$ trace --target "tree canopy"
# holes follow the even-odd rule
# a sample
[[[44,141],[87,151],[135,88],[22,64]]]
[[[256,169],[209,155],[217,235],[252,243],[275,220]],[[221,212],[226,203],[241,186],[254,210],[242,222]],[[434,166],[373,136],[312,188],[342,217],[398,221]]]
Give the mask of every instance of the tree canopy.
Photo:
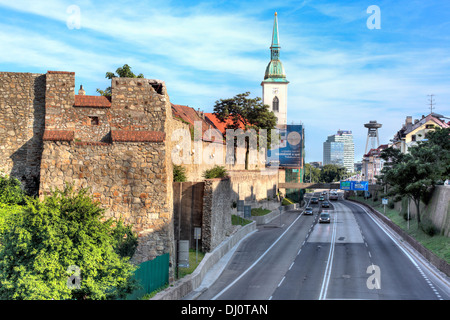
[[[277,123],[277,119],[273,112],[269,110],[269,106],[262,103],[261,97],[249,98],[250,92],[245,92],[228,99],[221,99],[216,102],[214,106],[214,113],[220,121],[225,122],[231,120],[227,125],[226,129],[232,129],[236,130],[243,127],[244,131],[254,129],[257,135],[259,135],[261,129],[267,130],[267,148],[270,148],[272,141],[271,129],[275,129]],[[245,164],[246,170],[248,167],[249,145],[248,142],[246,146]],[[249,141],[247,136],[245,141]],[[259,140],[258,138],[257,144],[259,144]]]
[[[15,299],[45,300],[94,299],[111,299],[122,298],[135,289],[136,284],[133,278],[135,267],[129,261],[137,246],[137,237],[128,226],[124,226],[122,222],[105,218],[103,209],[89,197],[84,189],[76,194],[69,186],[62,191],[55,191],[43,200],[28,198],[26,204],[21,211],[7,217],[7,222],[0,238],[0,299],[10,300]]]
[[[275,128],[277,121],[276,117],[273,112],[269,110],[269,106],[262,103],[262,99],[259,97],[253,98],[249,98],[250,92],[245,92],[228,99],[221,99],[217,101],[214,106],[214,113],[220,121],[224,122],[229,119],[233,120],[227,126],[228,129],[238,129],[242,124],[245,129],[254,129],[257,131],[260,129],[265,129],[269,130]]]
[[[339,181],[345,177],[346,175],[346,169],[337,165],[331,164],[326,164],[328,165],[324,165],[320,171],[319,178],[320,182],[329,183],[337,181]]]
[[[116,69],[116,73],[110,72],[106,72],[105,78],[110,79],[112,79],[116,77],[137,78],[144,78],[144,76],[141,72],[139,75],[134,74],[131,70],[131,68],[128,64],[124,64],[123,66]],[[111,87],[109,87],[105,90],[97,89],[97,92],[104,96],[111,96]]]
[[[414,200],[417,210],[417,220],[420,225],[421,220],[420,207],[420,201],[427,202],[432,191],[435,185],[443,183],[445,180],[450,178],[450,141],[449,143],[450,128],[446,128],[428,132],[425,139],[421,141],[415,146],[409,147],[409,153],[405,154],[401,153],[400,150],[390,147],[382,151],[381,156],[386,162],[378,179],[388,188],[387,195],[394,196],[396,201],[405,196]]]

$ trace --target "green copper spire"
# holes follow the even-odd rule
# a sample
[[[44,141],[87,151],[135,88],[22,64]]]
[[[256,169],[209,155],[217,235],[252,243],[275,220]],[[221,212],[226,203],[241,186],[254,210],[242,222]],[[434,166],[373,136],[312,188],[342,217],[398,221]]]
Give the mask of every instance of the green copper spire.
[[[273,28],[272,43],[271,48],[270,46],[271,52],[271,59],[273,60],[277,60],[278,58],[280,46],[279,43],[278,28],[277,13],[275,13],[274,24]]]
[[[271,60],[266,69],[264,80],[264,82],[287,82],[285,73],[284,68],[279,58],[279,53],[281,48],[279,44],[278,23],[277,17],[277,13],[275,13],[274,23],[273,30],[271,50]]]

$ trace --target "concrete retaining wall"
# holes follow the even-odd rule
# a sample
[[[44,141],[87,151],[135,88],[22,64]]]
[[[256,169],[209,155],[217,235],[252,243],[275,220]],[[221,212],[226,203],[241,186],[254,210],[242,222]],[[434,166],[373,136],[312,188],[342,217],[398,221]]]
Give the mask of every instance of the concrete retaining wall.
[[[256,230],[256,222],[253,222],[241,228],[215,248],[212,252],[206,253],[201,262],[193,273],[176,282],[173,287],[168,288],[160,292],[150,300],[179,300],[200,286],[205,276],[212,267],[230,250],[241,240],[250,233]]]

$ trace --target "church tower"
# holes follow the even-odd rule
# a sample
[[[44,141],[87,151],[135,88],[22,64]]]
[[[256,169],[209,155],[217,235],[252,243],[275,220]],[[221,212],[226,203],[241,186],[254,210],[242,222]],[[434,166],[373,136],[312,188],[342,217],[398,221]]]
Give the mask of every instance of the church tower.
[[[272,44],[270,48],[271,52],[271,60],[266,69],[264,79],[261,84],[263,92],[262,95],[263,103],[269,105],[269,110],[273,111],[278,120],[276,125],[282,126],[287,124],[287,88],[289,83],[286,79],[286,76],[284,68],[279,58],[280,50],[278,30],[278,26],[277,13],[275,13],[272,40]]]

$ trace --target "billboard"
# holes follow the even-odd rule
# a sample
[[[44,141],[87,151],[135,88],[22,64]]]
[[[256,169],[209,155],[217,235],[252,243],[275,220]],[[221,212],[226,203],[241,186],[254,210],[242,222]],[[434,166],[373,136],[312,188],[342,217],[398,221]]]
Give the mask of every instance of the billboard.
[[[368,181],[340,181],[340,189],[343,190],[363,191],[368,191]]]
[[[278,146],[270,150],[269,151],[269,159],[276,159],[280,167],[298,168],[303,166],[303,154],[302,156],[303,148],[303,140],[304,138],[303,125],[286,125],[285,127],[279,129],[280,138],[280,142]]]

